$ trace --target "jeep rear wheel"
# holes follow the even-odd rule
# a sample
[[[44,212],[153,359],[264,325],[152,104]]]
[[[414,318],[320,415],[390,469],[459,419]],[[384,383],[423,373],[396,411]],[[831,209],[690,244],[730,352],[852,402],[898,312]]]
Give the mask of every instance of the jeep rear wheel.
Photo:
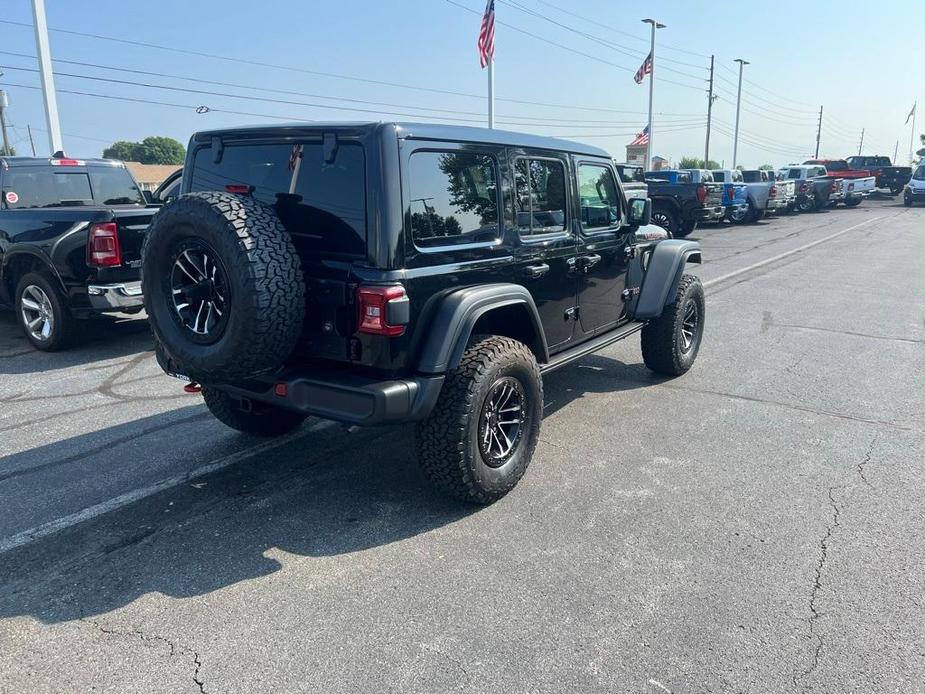
[[[244,398],[238,398],[226,392],[203,386],[202,395],[208,410],[220,421],[231,428],[246,433],[264,437],[280,436],[300,426],[307,419],[305,415],[268,404]]]
[[[441,492],[472,503],[487,504],[496,501],[512,490],[529,466],[538,438],[542,416],[543,397],[541,376],[534,356],[527,346],[511,338],[496,336],[474,336],[457,367],[448,374],[437,403],[429,416],[417,426],[417,448],[422,469]]]
[[[689,370],[696,359],[703,336],[705,312],[705,302],[702,284],[696,276],[686,274],[682,276],[677,289],[674,303],[665,307],[660,317],[650,322],[642,329],[641,344],[644,362],[648,368],[658,373],[670,376],[678,376]]]
[[[300,335],[304,316],[305,290],[299,257],[290,237],[271,208],[248,197],[216,192],[187,194],[165,205],[152,220],[143,249],[143,280],[146,307],[155,336],[179,373],[205,383],[239,379],[275,369],[290,355]]]

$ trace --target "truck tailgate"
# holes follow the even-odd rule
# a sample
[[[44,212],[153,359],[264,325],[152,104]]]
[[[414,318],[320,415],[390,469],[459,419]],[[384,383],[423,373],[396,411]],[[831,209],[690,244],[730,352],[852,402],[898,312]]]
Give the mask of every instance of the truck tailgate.
[[[120,246],[122,254],[123,266],[132,267],[141,267],[141,251],[150,221],[159,208],[142,208],[140,209],[113,210],[114,219],[117,225]]]

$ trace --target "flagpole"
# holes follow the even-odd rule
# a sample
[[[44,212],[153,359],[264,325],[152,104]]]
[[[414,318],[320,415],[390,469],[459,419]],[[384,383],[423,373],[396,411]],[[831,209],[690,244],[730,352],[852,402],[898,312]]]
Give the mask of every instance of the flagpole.
[[[648,121],[648,139],[646,153],[645,171],[651,170],[653,133],[654,133],[653,120],[654,87],[655,69],[655,34],[657,28],[664,28],[666,25],[658,23],[656,20],[647,18],[642,20],[643,23],[647,23],[651,25],[651,33],[650,52],[651,64],[649,92]]]
[[[494,112],[494,93],[495,89],[494,66],[494,60],[492,56],[487,66],[488,70],[488,129],[494,129],[495,125]]]
[[[915,127],[917,111],[917,101],[914,105],[912,112],[912,128],[910,134],[910,141],[909,156],[910,166],[914,161],[913,155],[914,147],[914,141]]]

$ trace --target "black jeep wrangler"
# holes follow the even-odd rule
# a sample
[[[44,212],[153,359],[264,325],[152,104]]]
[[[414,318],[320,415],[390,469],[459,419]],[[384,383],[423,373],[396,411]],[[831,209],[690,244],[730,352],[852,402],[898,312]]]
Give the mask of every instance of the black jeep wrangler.
[[[607,152],[567,141],[485,129],[419,124],[300,124],[200,132],[191,138],[179,197],[165,204],[152,222],[143,253],[143,284],[160,364],[168,373],[199,383],[207,406],[218,419],[237,430],[275,436],[297,427],[308,414],[360,425],[416,421],[419,462],[439,489],[465,500],[488,504],[510,491],[524,474],[537,442],[543,411],[542,375],[640,331],[644,362],[657,373],[679,376],[690,368],[701,344],[705,304],[700,280],[684,272],[686,262],[701,262],[698,243],[667,239],[664,230],[649,225],[650,205],[644,198],[627,202]]]

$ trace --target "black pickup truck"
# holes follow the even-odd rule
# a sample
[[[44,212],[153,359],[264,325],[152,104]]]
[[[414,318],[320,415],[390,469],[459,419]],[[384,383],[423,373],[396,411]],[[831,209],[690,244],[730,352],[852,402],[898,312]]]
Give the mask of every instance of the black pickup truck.
[[[901,192],[910,179],[912,172],[912,167],[893,166],[889,156],[875,156],[857,155],[846,157],[847,164],[852,169],[860,169],[869,171],[870,175],[876,177],[876,189],[887,190],[894,196]]]
[[[723,186],[719,183],[694,183],[690,172],[672,170],[646,171],[645,179],[652,204],[652,222],[663,228],[675,237],[685,237],[693,231],[699,223],[721,221],[725,215],[725,208],[722,203],[723,197]]]
[[[84,160],[61,157],[46,158],[0,157],[0,304],[11,305],[30,343],[40,350],[51,351],[67,346],[75,334],[74,321],[105,312],[137,312],[143,308],[140,278],[141,249],[148,226],[157,208],[149,206],[124,163],[108,160]]]

